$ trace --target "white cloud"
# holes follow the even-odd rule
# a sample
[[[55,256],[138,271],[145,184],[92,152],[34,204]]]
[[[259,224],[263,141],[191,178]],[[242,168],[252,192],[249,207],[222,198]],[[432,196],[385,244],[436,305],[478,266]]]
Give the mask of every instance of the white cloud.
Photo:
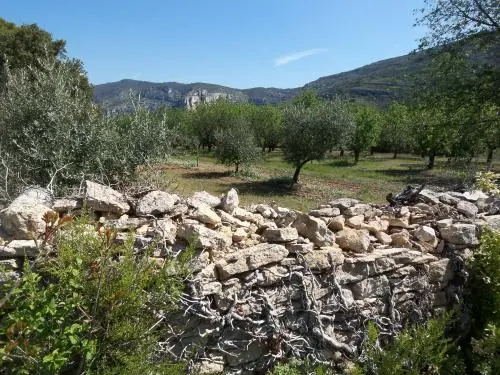
[[[284,65],[297,60],[314,55],[320,53],[327,52],[327,48],[316,48],[314,49],[305,50],[303,51],[294,53],[287,55],[281,56],[275,59],[275,67],[279,66]]]

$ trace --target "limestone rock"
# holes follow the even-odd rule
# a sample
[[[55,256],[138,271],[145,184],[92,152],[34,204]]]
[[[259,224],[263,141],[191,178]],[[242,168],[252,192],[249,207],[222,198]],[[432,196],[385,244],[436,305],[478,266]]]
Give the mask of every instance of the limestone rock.
[[[363,253],[368,251],[370,244],[370,239],[368,231],[364,230],[358,230],[346,228],[336,234],[336,243],[344,250],[348,250],[353,251],[359,253]]]
[[[289,243],[291,244],[286,244],[285,246],[289,252],[289,253],[296,254],[304,254],[310,252],[314,250],[314,244],[312,243]]]
[[[340,209],[335,207],[328,207],[324,208],[312,210],[309,214],[312,216],[317,217],[334,217],[340,215]]]
[[[381,231],[375,233],[375,237],[376,237],[378,241],[384,245],[388,245],[392,243],[392,237],[386,233]]]
[[[423,225],[425,226],[420,227],[414,232],[414,236],[421,241],[429,243],[435,243],[437,240],[436,234],[434,229],[428,226]]]
[[[396,246],[400,246],[408,248],[411,248],[410,236],[408,232],[404,229],[403,231],[391,234],[392,241],[392,245]]]
[[[347,225],[352,228],[356,229],[360,229],[361,228],[364,221],[364,215],[358,215],[350,217],[347,220]]]
[[[330,206],[335,208],[339,208],[342,212],[358,203],[359,203],[359,201],[355,199],[349,198],[339,198],[331,201],[329,203]]]
[[[86,180],[85,183],[85,195],[84,199],[89,208],[95,211],[110,213],[121,215],[129,211],[130,207],[124,195],[109,187]]]
[[[371,297],[382,297],[388,295],[390,289],[389,280],[385,275],[381,275],[381,276],[365,279],[353,285],[351,289],[353,293],[355,299],[363,299]]]
[[[488,227],[492,229],[500,230],[500,215],[493,215],[489,216],[485,216],[484,218],[486,222]]]
[[[438,193],[438,198],[441,202],[445,204],[454,206],[460,202],[460,199],[451,195],[447,193],[440,193],[439,195]]]
[[[299,234],[309,239],[318,246],[329,246],[335,244],[335,234],[328,229],[326,223],[319,219],[302,213],[297,212],[297,217],[292,226],[296,228]]]
[[[248,237],[248,235],[244,228],[240,227],[241,228],[238,228],[233,232],[232,237],[233,242],[240,242],[244,240],[244,239]]]
[[[449,258],[444,258],[429,264],[429,283],[435,283],[439,284],[441,288],[445,286],[447,282],[453,279],[453,274],[452,263]]]
[[[460,201],[457,205],[456,207],[458,212],[459,212],[470,218],[470,217],[474,217],[478,212],[478,207],[472,203],[467,201]]]
[[[265,265],[278,262],[285,258],[288,254],[288,250],[284,246],[277,244],[271,244],[264,243],[234,252],[226,255],[224,259],[219,261],[216,265],[218,273],[222,280],[227,279],[231,277],[248,271],[253,270]]]
[[[461,245],[479,245],[479,240],[477,234],[476,225],[473,224],[457,223],[445,227],[439,228],[440,233],[442,238],[446,241],[452,244]]]
[[[152,191],[147,194],[138,200],[136,207],[136,213],[141,216],[148,215],[161,215],[169,212],[173,210],[174,206],[179,202],[179,197],[175,194],[171,194],[166,192],[160,191]]]
[[[463,197],[467,200],[471,202],[475,202],[479,199],[486,199],[489,197],[485,193],[479,190],[475,190],[471,191],[467,191],[463,193]]]
[[[358,203],[346,209],[344,213],[345,215],[350,216],[363,215],[371,211],[371,206],[367,204]]]
[[[198,206],[198,207],[193,214],[192,217],[201,222],[206,224],[210,226],[215,226],[221,224],[221,219],[217,214],[208,204],[203,203]]]
[[[255,211],[256,211],[261,214],[264,218],[271,219],[273,219],[277,217],[278,215],[276,211],[270,206],[265,204],[259,204],[255,206]]]
[[[327,225],[328,225],[328,229],[329,229],[336,232],[341,230],[344,229],[345,220],[344,216],[340,215],[335,217],[330,218],[330,219]]]
[[[218,207],[221,203],[221,199],[218,197],[212,195],[205,191],[200,191],[202,192],[196,192],[192,195],[192,199],[195,200],[202,202],[213,208]]]
[[[37,255],[38,251],[38,246],[42,245],[40,240],[37,245],[34,240],[11,240],[8,244],[4,246],[0,246],[0,258],[5,258],[26,257],[33,258]]]
[[[167,218],[160,219],[155,222],[154,227],[155,234],[163,241],[164,241],[168,244],[173,245],[175,242],[177,231],[177,226],[170,218],[166,217]]]
[[[205,358],[200,361],[195,363],[192,368],[192,373],[195,375],[215,375],[220,374],[224,372],[224,360],[221,356],[216,358]]]
[[[56,212],[61,213],[72,212],[72,211],[80,209],[82,207],[82,203],[80,199],[63,198],[61,199],[57,199],[55,200],[53,206],[52,204],[52,209]]]
[[[236,189],[233,188],[228,191],[228,193],[222,198],[221,203],[221,209],[229,213],[232,213],[237,206],[238,208],[239,202],[239,198]]]
[[[312,251],[304,254],[302,259],[306,267],[312,270],[320,270],[331,269],[332,266],[341,265],[344,261],[344,256],[341,250],[333,247]]]
[[[177,228],[177,235],[181,238],[192,244],[197,248],[202,248],[220,250],[224,250],[232,244],[232,237],[208,228],[198,223],[184,222]]]
[[[0,217],[3,228],[7,235],[11,236],[17,239],[32,239],[45,231],[45,223],[43,219],[44,215],[49,212],[53,212],[50,207],[52,204],[52,197],[49,192],[43,189],[29,189],[19,196],[6,208],[0,212]]]
[[[263,238],[268,242],[291,242],[297,240],[298,236],[297,228],[288,227],[281,228],[275,229],[269,228],[265,230],[262,234]]]
[[[440,201],[436,193],[428,189],[423,189],[419,194],[419,198],[423,200],[426,203],[434,204],[439,204]]]

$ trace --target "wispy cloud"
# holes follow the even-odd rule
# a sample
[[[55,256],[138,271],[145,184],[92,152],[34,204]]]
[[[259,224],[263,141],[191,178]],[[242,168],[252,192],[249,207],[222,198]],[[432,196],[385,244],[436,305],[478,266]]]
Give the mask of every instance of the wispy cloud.
[[[300,59],[321,53],[327,52],[327,48],[317,48],[313,49],[305,50],[303,51],[294,53],[287,55],[281,56],[275,59],[275,65],[276,67],[287,64],[291,62],[296,61]]]
[[[142,72],[136,72],[138,73],[134,73],[131,78],[135,80],[136,80],[142,76]]]

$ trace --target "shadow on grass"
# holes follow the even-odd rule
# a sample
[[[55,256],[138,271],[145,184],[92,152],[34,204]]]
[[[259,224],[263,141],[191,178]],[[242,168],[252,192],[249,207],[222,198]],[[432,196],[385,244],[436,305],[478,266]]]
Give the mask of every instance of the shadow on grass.
[[[354,162],[346,159],[339,159],[341,160],[336,160],[329,163],[328,164],[329,166],[336,167],[351,167],[355,165]]]
[[[217,179],[231,176],[231,171],[206,171],[202,172],[190,172],[182,174],[183,179],[184,178],[193,179]]]
[[[375,170],[378,173],[395,178],[398,181],[411,185],[428,185],[437,186],[448,189],[459,189],[463,187],[463,178],[458,175],[456,171],[451,171],[439,173],[434,173],[425,168],[413,168],[408,170],[394,169]]]
[[[298,189],[298,185],[292,183],[291,178],[287,177],[274,177],[264,181],[250,181],[232,184],[241,194],[249,194],[266,197],[276,195],[295,195]]]

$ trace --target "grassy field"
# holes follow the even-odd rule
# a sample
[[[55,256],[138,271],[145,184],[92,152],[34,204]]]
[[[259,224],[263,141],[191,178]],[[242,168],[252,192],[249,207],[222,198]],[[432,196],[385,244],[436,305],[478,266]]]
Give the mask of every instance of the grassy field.
[[[294,186],[290,181],[294,169],[284,162],[280,150],[264,154],[262,161],[248,171],[235,175],[230,168],[216,163],[215,158],[209,154],[200,155],[197,166],[195,155],[173,157],[166,163],[155,166],[157,173],[161,172],[161,179],[169,190],[187,196],[196,191],[204,190],[216,195],[223,194],[232,187],[238,190],[243,205],[274,202],[279,205],[306,211],[335,197],[352,197],[365,201],[383,203],[388,192],[397,193],[409,184],[425,184],[430,187],[440,189],[458,189],[471,184],[474,173],[484,167],[484,157],[467,165],[461,165],[456,162],[449,162],[445,159],[438,159],[434,170],[428,171],[426,167],[426,160],[415,156],[403,155],[394,160],[390,154],[378,154],[363,157],[358,164],[354,166],[350,157],[340,158],[336,152],[321,161],[316,161],[306,164],[301,172],[300,183]],[[493,169],[500,170],[500,163],[497,159]]]

